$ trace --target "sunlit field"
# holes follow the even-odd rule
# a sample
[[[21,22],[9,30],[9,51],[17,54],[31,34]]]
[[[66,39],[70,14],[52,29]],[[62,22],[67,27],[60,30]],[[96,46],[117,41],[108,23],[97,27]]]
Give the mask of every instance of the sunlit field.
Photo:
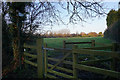
[[[68,38],[44,38],[44,43],[47,43],[48,47],[59,48],[63,48],[63,41],[65,40],[67,42],[87,42],[93,40],[95,40],[96,43],[102,43],[108,45],[106,44],[110,44],[113,42],[107,39],[102,38],[104,37],[70,37]],[[88,44],[80,44],[77,46],[82,47],[89,47],[92,45]],[[67,48],[71,48],[73,46],[71,45],[67,45]],[[95,45],[96,47],[101,45]]]

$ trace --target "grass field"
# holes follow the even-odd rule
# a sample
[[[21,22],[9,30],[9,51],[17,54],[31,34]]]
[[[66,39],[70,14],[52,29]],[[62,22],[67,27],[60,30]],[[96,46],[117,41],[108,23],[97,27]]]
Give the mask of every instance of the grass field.
[[[99,43],[110,44],[113,42],[107,39],[102,38],[104,37],[73,37],[71,38],[44,38],[44,43],[47,43],[48,47],[58,48],[62,48],[63,46],[63,40],[65,40],[67,42],[85,42],[93,40],[95,40],[95,42]],[[79,47],[89,47],[92,45],[88,44],[82,44],[80,45],[79,43]],[[71,48],[73,46],[71,45],[67,45],[67,48]],[[97,45],[95,46],[99,46],[101,45]]]

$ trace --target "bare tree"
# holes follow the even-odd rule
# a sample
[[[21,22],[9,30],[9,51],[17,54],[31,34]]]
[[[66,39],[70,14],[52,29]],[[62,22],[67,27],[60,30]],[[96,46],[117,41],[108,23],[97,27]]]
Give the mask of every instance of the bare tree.
[[[70,23],[76,23],[78,21],[85,21],[85,18],[94,17],[100,16],[101,15],[106,14],[103,7],[103,3],[101,1],[103,0],[97,1],[99,0],[92,0],[91,2],[86,0],[82,1],[84,0],[68,0],[68,2],[66,3],[60,1],[59,3],[63,9],[67,10],[69,15],[70,15],[69,20]]]
[[[39,30],[42,34],[43,32],[44,26],[48,25],[52,25],[58,23],[58,24],[60,23],[64,23],[62,19],[61,18],[61,14],[62,12],[58,9],[58,5],[62,7],[61,8],[67,11],[68,13],[69,19],[69,23],[76,23],[80,21],[88,21],[84,19],[86,19],[90,17],[94,17],[99,16],[105,14],[105,13],[102,2],[100,1],[102,0],[96,1],[97,0],[92,0],[91,2],[86,0],[82,1],[84,0],[69,0],[65,2],[60,0],[57,2],[48,2],[47,0],[43,2],[39,2],[37,3],[35,2],[31,4],[31,7],[27,6],[26,8],[26,12],[27,10],[29,14],[26,16],[26,20],[23,25],[21,29],[26,32],[36,32],[34,31]],[[3,9],[5,9],[6,12],[8,7],[7,7]],[[67,14],[66,12],[65,14]]]
[[[59,10],[55,9],[54,5],[52,3],[48,2],[40,2],[38,3],[34,3],[30,6],[32,7],[26,7],[26,9],[29,13],[27,16],[27,20],[25,22],[25,26],[24,24],[23,30],[26,31],[33,33],[37,30],[38,32],[38,29],[40,33],[44,33],[44,26],[49,25],[53,25],[55,23],[59,22],[60,18],[59,16],[61,15],[57,15],[58,11]]]
[[[94,0],[92,2],[88,1],[84,0],[86,1],[78,0],[68,0],[68,2],[62,2],[61,0],[57,2],[49,2],[45,1],[45,2],[34,3],[30,6],[32,7],[26,7],[26,10],[30,13],[27,15],[27,19],[23,28],[24,31],[30,32],[34,32],[39,30],[39,33],[45,33],[44,28],[47,25],[53,25],[57,23],[60,24],[58,23],[63,23],[64,25],[64,21],[61,17],[61,13],[62,13],[58,8],[58,5],[62,7],[61,8],[67,11],[67,13],[63,13],[65,14],[69,13],[68,14],[69,18],[69,23],[77,23],[81,21],[82,21],[86,22],[87,20],[86,19],[88,18],[95,17],[105,14],[105,13],[102,2],[101,1],[101,0],[99,2]]]

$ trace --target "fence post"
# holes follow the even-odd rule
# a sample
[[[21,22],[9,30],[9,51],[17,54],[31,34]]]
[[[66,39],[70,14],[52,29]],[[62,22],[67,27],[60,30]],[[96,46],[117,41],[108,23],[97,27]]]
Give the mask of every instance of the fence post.
[[[91,40],[92,44],[91,42],[91,47],[93,47],[94,49],[95,45],[95,40]],[[95,60],[95,59],[94,55],[91,55],[91,58]]]
[[[93,47],[95,47],[95,40],[91,40],[92,44],[90,45]]]
[[[73,55],[73,76],[76,80],[78,77],[78,72],[76,68],[75,67],[75,66],[78,62],[78,54],[74,53],[72,53]],[[79,47],[77,45],[73,45],[73,51]]]
[[[65,45],[66,41],[64,39],[63,43],[63,47],[65,50],[66,47],[66,43]],[[64,51],[63,54],[65,55]]]
[[[111,69],[114,70],[116,69],[116,59],[113,57],[111,64]],[[117,51],[117,43],[113,43],[112,51],[114,52]]]
[[[48,63],[48,59],[47,61],[48,58],[47,51],[48,50],[44,49],[44,59],[45,65],[44,63],[45,67],[45,75],[44,75],[46,79],[47,77],[47,69],[48,65],[47,67]],[[47,48],[47,44],[44,44],[44,48]]]
[[[66,47],[66,43],[65,45],[66,41],[64,39],[63,41],[63,49],[67,48]],[[64,57],[65,56],[65,52],[63,52]],[[63,64],[63,66],[64,68],[66,64]]]
[[[25,69],[28,69],[28,64],[24,62],[24,65]],[[27,60],[28,59],[27,56],[24,56],[24,59]]]
[[[44,70],[43,65],[44,67],[43,61],[43,57],[42,48],[43,42],[43,38],[39,38],[38,40],[37,38],[37,63],[38,67],[37,65],[38,78],[43,78],[44,74],[44,73],[43,70],[44,72],[43,68]]]
[[[65,45],[66,41],[64,39],[63,41],[63,47],[65,50],[66,47],[66,43]],[[63,55],[65,55],[65,52],[63,52]]]
[[[64,39],[63,44],[63,48],[66,48],[66,43],[65,45],[66,41]]]
[[[26,70],[28,68],[28,64],[24,62],[24,66]],[[28,57],[24,55],[23,55],[24,59],[26,59],[27,61]],[[26,49],[24,49],[24,52],[26,52]],[[24,44],[25,46],[25,43]]]

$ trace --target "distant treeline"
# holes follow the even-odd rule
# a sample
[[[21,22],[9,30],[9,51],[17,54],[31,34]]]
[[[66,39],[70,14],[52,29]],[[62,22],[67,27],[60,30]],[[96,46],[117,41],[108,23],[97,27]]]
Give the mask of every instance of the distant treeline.
[[[54,33],[50,32],[50,33],[43,34],[42,37],[48,38],[52,38],[63,37],[94,37],[103,36],[102,32],[99,32],[98,34],[95,32],[91,32],[87,34],[84,32],[71,34],[69,33]]]

